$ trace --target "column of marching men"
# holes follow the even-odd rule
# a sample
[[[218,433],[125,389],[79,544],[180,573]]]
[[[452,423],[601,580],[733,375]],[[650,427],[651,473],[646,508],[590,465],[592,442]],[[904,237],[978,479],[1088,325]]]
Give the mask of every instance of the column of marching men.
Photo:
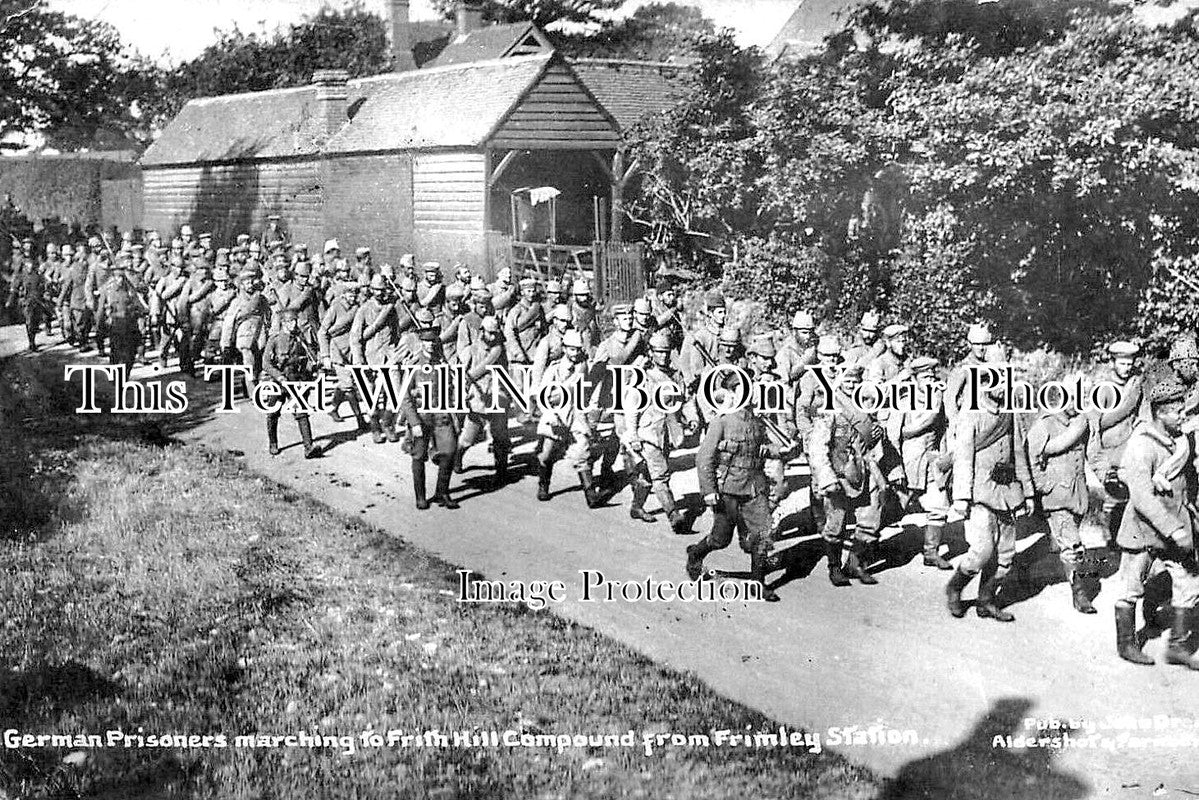
[[[169,242],[150,231],[141,242],[96,236],[35,251],[29,239],[14,252],[8,305],[22,311],[31,352],[56,322],[66,342],[131,367],[153,350],[162,368],[172,357],[189,377],[203,364],[243,364],[247,396],[263,374],[278,381],[310,380],[322,369],[335,378],[330,415],[339,424],[347,406],[358,428],[380,446],[401,441],[411,463],[416,509],[458,508],[450,488],[468,450],[489,440],[496,487],[509,483],[513,423],[532,437],[537,501],[551,501],[554,481],[577,481],[587,508],[603,506],[629,486],[631,519],[655,525],[660,518],[645,507],[652,495],[674,534],[692,535],[692,520],[672,491],[673,450],[698,440],[695,463],[703,503],[713,516],[709,534],[686,548],[685,570],[692,579],[711,578],[703,559],[730,544],[735,530],[766,600],[779,600],[766,577],[784,565],[772,548],[780,504],[802,485],[787,466],[809,465],[811,505],[832,586],[875,585],[879,540],[886,508],[925,513],[922,565],[950,573],[944,601],[953,618],[966,616],[962,592],[977,576],[976,615],[1001,622],[1014,621],[1003,600],[1003,585],[1016,557],[1016,519],[1032,512],[1043,516],[1079,613],[1094,614],[1099,561],[1083,547],[1079,529],[1090,505],[1087,468],[1102,482],[1108,546],[1121,557],[1114,588],[1118,655],[1133,663],[1150,664],[1135,624],[1138,602],[1147,625],[1170,629],[1166,661],[1199,670],[1193,637],[1199,590],[1194,541],[1196,476],[1191,421],[1199,408],[1199,349],[1192,335],[1180,336],[1150,381],[1138,371],[1139,346],[1125,341],[1109,344],[1110,379],[1123,389],[1118,406],[1106,412],[1017,414],[999,406],[1001,385],[983,394],[980,408],[964,404],[971,366],[1018,368],[984,325],[965,330],[962,360],[943,369],[936,359],[908,353],[908,326],[865,313],[851,342],[825,333],[811,313],[795,312],[789,332],[761,331],[747,339],[728,322],[729,305],[718,290],[703,295],[700,324],[685,328],[677,285],[661,280],[647,296],[600,311],[586,278],[514,279],[506,268],[490,284],[461,264],[447,277],[440,264],[404,256],[397,267],[374,264],[369,248],[358,247],[351,262],[330,239],[318,258],[287,239],[274,216],[261,236],[241,235],[226,249],[186,226]],[[469,414],[450,414],[422,405],[433,373],[419,372],[396,409],[384,402],[364,407],[349,367],[361,364],[377,379],[397,383],[399,365],[461,364]],[[600,388],[582,409],[570,403],[522,412],[508,396],[497,411],[492,404],[492,364],[529,372],[532,387],[568,384],[574,376],[595,378]],[[607,365],[641,366],[647,395],[663,383],[684,387],[680,408],[614,412]],[[927,386],[935,402],[920,411],[866,412],[851,398],[862,380]],[[756,383],[786,386],[784,412],[726,403],[738,385],[729,365],[741,367]],[[963,519],[967,551],[954,565],[945,558],[941,534],[951,512]],[[1164,621],[1157,603],[1143,602],[1147,585],[1161,572],[1169,573],[1172,597]],[[306,458],[321,455],[305,413],[294,414]],[[278,413],[266,416],[268,449],[279,454]],[[830,404],[815,365],[837,370]],[[721,374],[710,397],[698,389],[718,369]],[[427,492],[426,464],[436,466],[433,494]],[[613,468],[622,458],[625,481]]]

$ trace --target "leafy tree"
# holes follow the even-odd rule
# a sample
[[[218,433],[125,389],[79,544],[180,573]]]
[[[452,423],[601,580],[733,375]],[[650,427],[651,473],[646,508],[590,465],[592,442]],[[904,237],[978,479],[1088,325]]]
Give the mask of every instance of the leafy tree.
[[[154,97],[147,100],[147,113],[160,126],[169,121],[190,98],[281,88],[309,84],[316,69],[343,68],[353,77],[376,74],[390,69],[391,60],[386,27],[382,19],[356,2],[342,10],[326,6],[301,22],[273,32],[245,32],[237,28],[221,32],[218,41],[208,47],[196,58],[157,75]]]
[[[66,149],[120,145],[128,135],[144,138],[148,133],[142,120],[135,115],[136,103],[146,88],[145,63],[127,50],[112,26],[50,10],[43,0],[0,0],[0,51],[6,55],[0,61],[0,139],[40,133],[51,146]]]
[[[609,20],[605,13],[616,10],[623,4],[624,0],[478,0],[485,20],[493,22],[506,23],[529,21],[543,29],[560,22],[603,28]],[[433,6],[447,19],[454,18],[457,0],[433,0]]]
[[[693,46],[697,37],[715,35],[715,25],[696,7],[667,2],[645,4],[625,18],[612,22],[599,31],[570,34],[557,33],[552,35],[556,46],[570,56],[645,60],[662,62],[673,59],[689,59],[694,55]]]

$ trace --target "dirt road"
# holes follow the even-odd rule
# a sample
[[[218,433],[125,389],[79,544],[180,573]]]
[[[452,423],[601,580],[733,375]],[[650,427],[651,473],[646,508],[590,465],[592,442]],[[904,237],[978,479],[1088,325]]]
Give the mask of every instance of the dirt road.
[[[570,475],[555,474],[553,502],[535,501],[535,480],[519,468],[511,485],[491,490],[489,454],[479,445],[467,457],[468,472],[453,481],[460,511],[413,509],[408,460],[397,444],[374,445],[368,436],[351,438],[352,425],[315,417],[314,430],[331,450],[320,460],[301,459],[294,424],[285,415],[280,428],[285,451],[274,459],[266,453],[263,418],[251,408],[230,415],[210,415],[200,402],[212,389],[193,381],[191,415],[178,421],[178,438],[244,454],[248,466],[493,580],[559,580],[566,583],[568,601],[551,605],[551,610],[627,643],[652,659],[699,676],[716,690],[785,724],[821,734],[823,743],[887,776],[901,775],[926,787],[928,795],[896,793],[894,797],[990,796],[978,786],[1001,778],[1021,788],[1004,792],[1004,797],[1179,797],[1199,793],[1199,761],[1193,746],[1137,745],[1135,738],[1198,733],[1184,728],[1153,729],[1154,715],[1199,720],[1199,675],[1177,667],[1137,667],[1115,656],[1110,582],[1105,578],[1096,616],[1083,617],[1071,609],[1068,587],[1056,578],[1058,566],[1039,534],[1022,538],[1015,590],[1028,597],[1011,607],[1018,621],[1007,626],[973,616],[954,621],[943,609],[945,574],[920,565],[917,528],[891,529],[884,545],[893,566],[879,573],[880,586],[834,589],[805,537],[782,541],[793,570],[772,576],[784,601],[777,604],[580,602],[582,569],[601,571],[608,580],[683,579],[683,547],[707,531],[709,517],[699,518],[694,537],[673,536],[664,521],[654,526],[629,520],[627,489],[603,510],[587,511]],[[1097,730],[1070,730],[1071,747],[1005,748],[994,737],[1038,737],[1034,719],[1098,726]],[[708,559],[711,566],[735,572],[746,569],[747,559],[735,546]],[[695,489],[693,474],[675,476],[674,489],[681,495]],[[1159,636],[1145,650],[1158,657],[1165,642]],[[960,526],[951,526],[956,552],[961,551]],[[515,458],[527,456],[531,442],[517,447]],[[843,729],[856,725],[859,744]],[[943,787],[971,785],[972,794]],[[885,744],[889,732],[902,743]]]

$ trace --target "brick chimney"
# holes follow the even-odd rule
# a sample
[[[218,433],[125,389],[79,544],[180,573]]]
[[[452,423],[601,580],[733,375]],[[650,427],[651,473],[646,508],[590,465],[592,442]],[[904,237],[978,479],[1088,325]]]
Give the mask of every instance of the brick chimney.
[[[326,138],[335,134],[347,120],[348,71],[340,69],[314,70],[312,83],[316,88],[316,113],[320,121],[320,127]]]
[[[464,36],[483,26],[483,3],[479,0],[458,0],[456,6],[457,36]]]
[[[413,56],[413,44],[412,40],[409,10],[409,0],[388,0],[391,41],[391,48],[393,59],[393,70],[397,72],[414,70],[416,66]]]

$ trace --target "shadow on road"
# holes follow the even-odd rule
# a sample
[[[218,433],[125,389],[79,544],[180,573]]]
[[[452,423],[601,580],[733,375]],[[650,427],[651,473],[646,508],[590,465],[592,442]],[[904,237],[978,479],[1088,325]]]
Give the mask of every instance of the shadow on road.
[[[997,737],[1036,735],[1036,731],[1027,730],[1022,723],[1035,704],[1026,698],[1004,698],[995,702],[990,710],[956,747],[906,764],[884,787],[876,800],[966,800],[1000,798],[1007,800],[1066,800],[1085,796],[1090,788],[1086,782],[1054,767],[1050,750],[1040,747],[1013,749],[998,745]]]

